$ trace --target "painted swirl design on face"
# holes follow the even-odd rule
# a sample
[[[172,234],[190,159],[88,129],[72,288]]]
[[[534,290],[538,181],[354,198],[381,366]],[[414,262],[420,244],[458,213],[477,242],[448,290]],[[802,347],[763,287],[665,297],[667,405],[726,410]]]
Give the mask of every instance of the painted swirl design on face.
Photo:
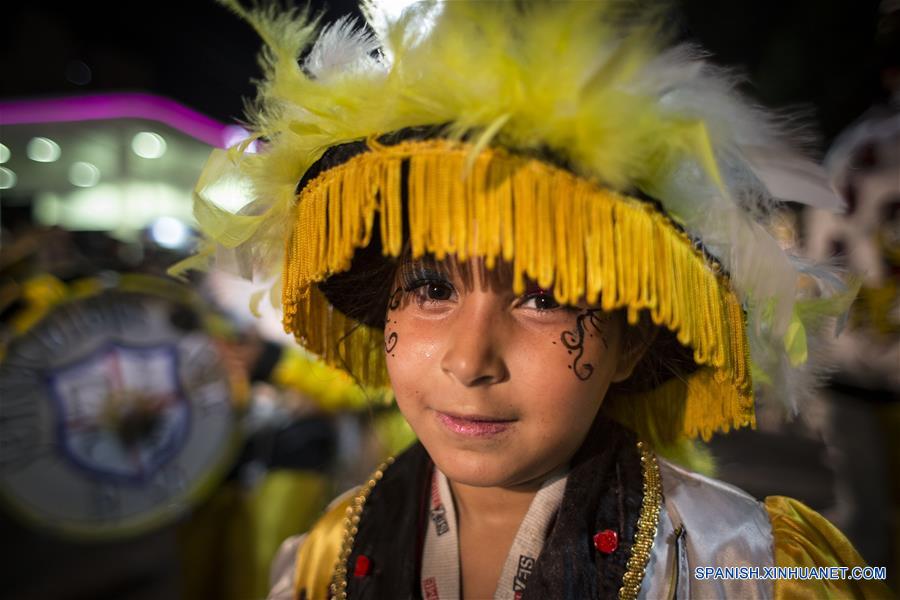
[[[391,293],[388,304],[388,316],[385,323],[385,332],[384,349],[386,354],[393,356],[393,352],[398,342],[399,337],[397,332],[389,330],[390,325],[397,323],[390,320],[390,312],[395,310],[400,307],[403,291],[403,287],[398,287]]]
[[[608,319],[601,309],[587,309],[577,315],[574,329],[564,331],[560,336],[561,343],[567,348],[570,355],[574,354],[573,361],[569,367],[579,380],[585,381],[591,377],[594,371],[594,366],[586,362],[581,362],[584,354],[585,336],[594,337],[587,330],[587,325],[599,335],[604,347],[608,349],[608,343],[602,329],[603,324]]]
[[[395,348],[397,344],[399,338],[397,332],[391,332],[385,336],[384,346],[386,354],[391,354]]]
[[[388,304],[388,312],[395,310],[400,306],[402,298],[403,291],[403,287],[399,286],[391,293]]]

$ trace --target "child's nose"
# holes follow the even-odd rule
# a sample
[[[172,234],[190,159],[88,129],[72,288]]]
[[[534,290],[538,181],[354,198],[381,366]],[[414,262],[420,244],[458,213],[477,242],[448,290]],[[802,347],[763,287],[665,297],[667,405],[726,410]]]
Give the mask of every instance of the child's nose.
[[[506,381],[509,377],[507,366],[503,359],[502,346],[503,333],[499,317],[486,307],[482,307],[466,311],[452,323],[448,324],[447,341],[441,361],[442,371],[468,387],[490,385]]]

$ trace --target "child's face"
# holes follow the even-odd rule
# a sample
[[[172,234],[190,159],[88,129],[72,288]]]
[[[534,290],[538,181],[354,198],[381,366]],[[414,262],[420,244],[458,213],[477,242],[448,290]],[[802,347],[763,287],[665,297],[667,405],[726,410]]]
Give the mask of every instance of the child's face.
[[[585,438],[610,383],[628,376],[618,366],[622,332],[621,320],[590,306],[558,306],[550,293],[531,285],[521,297],[512,292],[511,277],[505,264],[487,272],[477,260],[458,268],[453,262],[438,263],[428,259],[404,263],[396,279],[386,319],[385,344],[388,370],[400,409],[439,468],[454,482],[470,485],[511,487],[539,483],[543,477],[569,460]]]

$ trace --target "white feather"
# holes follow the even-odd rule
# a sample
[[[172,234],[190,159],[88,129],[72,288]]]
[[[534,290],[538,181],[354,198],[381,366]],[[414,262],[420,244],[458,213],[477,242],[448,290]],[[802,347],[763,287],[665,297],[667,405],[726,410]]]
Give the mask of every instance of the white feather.
[[[303,67],[314,79],[325,80],[334,76],[369,71],[383,71],[386,67],[376,58],[381,43],[371,32],[358,25],[355,19],[350,16],[345,16],[324,28],[303,63]]]
[[[829,182],[827,174],[821,166],[796,154],[772,149],[750,149],[745,152],[756,173],[765,185],[771,195],[776,198],[797,202],[833,212],[844,212],[845,204]]]
[[[442,10],[442,0],[361,0],[360,8],[368,24],[379,41],[381,51],[386,63],[391,64],[397,51],[414,47],[426,39]],[[392,36],[397,33],[401,33],[399,39]]]

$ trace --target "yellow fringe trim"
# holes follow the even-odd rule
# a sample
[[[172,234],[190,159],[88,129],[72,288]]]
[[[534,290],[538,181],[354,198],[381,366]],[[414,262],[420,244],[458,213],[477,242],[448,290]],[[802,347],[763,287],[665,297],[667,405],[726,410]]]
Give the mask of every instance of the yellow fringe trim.
[[[322,293],[314,285],[303,300],[289,307],[285,304],[285,328],[288,333],[293,333],[300,344],[309,351],[321,357],[327,364],[341,368],[351,374],[361,385],[377,387],[390,385],[386,370],[384,350],[384,335],[382,331],[360,324],[334,309]]]
[[[318,175],[298,196],[295,219],[287,245],[283,284],[284,325],[306,348],[371,385],[388,384],[382,348],[383,333],[358,324],[334,310],[313,284],[349,269],[355,250],[370,243],[375,213],[379,212],[383,254],[398,257],[403,247],[403,197],[407,197],[410,243],[414,258],[429,252],[439,259],[452,254],[463,260],[482,256],[490,268],[499,256],[513,264],[515,293],[523,293],[526,277],[549,289],[560,303],[597,302],[607,312],[625,307],[630,324],[637,323],[639,310],[648,310],[654,323],[675,332],[680,343],[692,348],[696,364],[707,367],[683,382],[671,382],[636,404],[673,417],[682,410],[677,433],[703,437],[752,423],[753,404],[744,316],[740,303],[717,265],[710,265],[690,239],[649,203],[618,194],[544,162],[490,147],[471,159],[472,145],[445,140],[409,141],[388,147],[370,141],[370,150]],[[631,410],[632,425],[639,429],[663,427],[649,413],[639,420]],[[405,191],[402,173],[405,164],[409,172]]]
[[[639,438],[646,440],[658,448],[673,445],[680,437],[701,438],[707,442],[715,431],[726,432],[733,428],[748,426],[755,427],[756,422],[752,403],[730,381],[719,381],[719,372],[711,367],[702,367],[683,380],[672,378],[650,392],[635,395],[607,396],[601,410],[611,417],[636,431]]]

